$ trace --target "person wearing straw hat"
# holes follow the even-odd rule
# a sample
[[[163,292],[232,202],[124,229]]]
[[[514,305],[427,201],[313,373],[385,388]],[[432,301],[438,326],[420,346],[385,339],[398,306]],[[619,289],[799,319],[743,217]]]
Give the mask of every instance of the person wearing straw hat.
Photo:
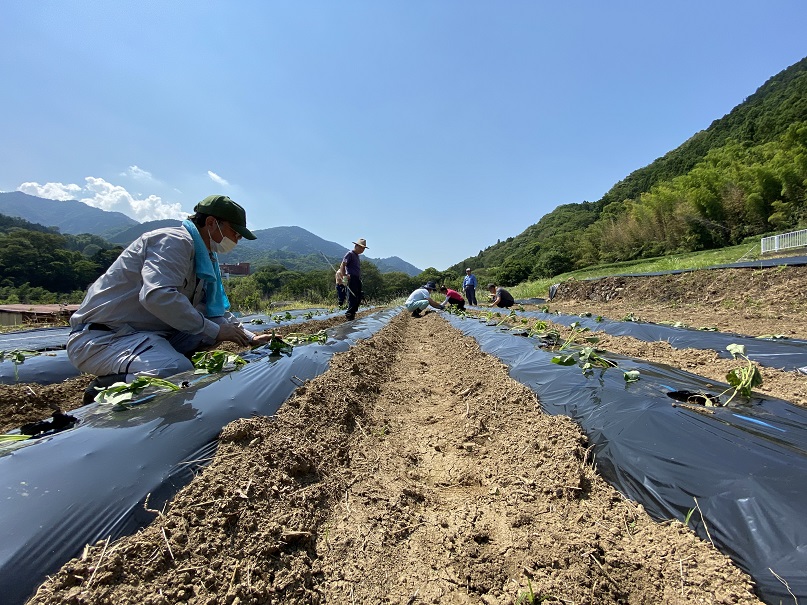
[[[404,304],[404,307],[411,312],[412,317],[421,317],[421,311],[430,306],[438,309],[442,309],[442,305],[431,298],[431,293],[438,289],[434,281],[429,281],[424,285],[411,293]]]
[[[361,265],[359,257],[367,248],[367,243],[364,238],[360,238],[353,242],[354,248],[346,252],[341,263],[336,275],[336,279],[337,283],[341,281],[347,288],[348,300],[348,305],[344,316],[348,320],[354,320],[360,304],[362,296]]]
[[[189,356],[202,349],[227,340],[241,346],[265,344],[271,340],[272,333],[257,335],[245,329],[229,311],[230,304],[223,288],[217,254],[231,251],[241,238],[252,240],[257,238],[246,226],[246,214],[243,208],[227,196],[213,194],[197,204],[192,215],[179,226],[147,231],[126,248],[104,274],[91,285],[80,307],[70,318],[71,331],[67,343],[67,353],[70,360],[80,371],[97,375],[95,387],[109,386],[114,382],[131,382],[137,374],[162,378],[193,369]]]

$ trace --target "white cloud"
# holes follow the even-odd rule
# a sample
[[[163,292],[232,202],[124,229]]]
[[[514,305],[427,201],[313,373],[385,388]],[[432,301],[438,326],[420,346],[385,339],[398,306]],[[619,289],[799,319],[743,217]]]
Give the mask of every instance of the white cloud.
[[[164,219],[184,219],[188,214],[183,212],[179,203],[166,203],[158,195],[149,195],[145,198],[135,197],[122,187],[108,182],[101,178],[85,177],[86,186],[82,187],[76,184],[48,183],[41,185],[35,182],[23,183],[17,190],[43,198],[63,201],[76,199],[88,205],[108,211],[120,212],[141,222]]]
[[[128,168],[127,172],[121,173],[121,176],[127,176],[137,180],[144,181],[150,181],[154,180],[152,174],[147,171],[142,169],[135,165],[133,165]]]
[[[211,171],[208,171],[207,173],[210,179],[219,184],[224,186],[229,185],[229,182],[215,173]]]
[[[77,199],[79,193],[83,189],[78,185],[72,184],[52,183],[48,183],[41,185],[35,182],[27,182],[19,185],[18,190],[24,193],[47,199],[62,201]]]

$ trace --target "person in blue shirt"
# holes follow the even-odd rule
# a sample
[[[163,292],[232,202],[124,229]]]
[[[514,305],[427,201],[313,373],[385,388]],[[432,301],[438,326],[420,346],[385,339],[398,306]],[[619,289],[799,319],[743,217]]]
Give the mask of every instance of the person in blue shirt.
[[[465,293],[468,304],[476,306],[477,302],[475,290],[477,286],[477,281],[475,275],[473,275],[470,268],[466,268],[466,274],[462,286]]]

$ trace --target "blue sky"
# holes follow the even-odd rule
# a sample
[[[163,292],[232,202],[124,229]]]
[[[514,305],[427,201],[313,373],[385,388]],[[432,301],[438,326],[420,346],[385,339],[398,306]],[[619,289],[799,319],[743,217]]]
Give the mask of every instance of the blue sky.
[[[141,220],[184,217],[199,200],[212,193],[226,193],[245,207],[251,229],[294,224],[345,246],[361,236],[368,240],[370,257],[398,256],[419,267],[443,269],[525,229],[560,204],[597,200],[616,182],[674,148],[743,101],[770,77],[807,55],[805,0],[545,1],[434,0],[192,1],[5,0],[0,8],[0,82],[0,191],[20,190],[52,199],[76,199]]]

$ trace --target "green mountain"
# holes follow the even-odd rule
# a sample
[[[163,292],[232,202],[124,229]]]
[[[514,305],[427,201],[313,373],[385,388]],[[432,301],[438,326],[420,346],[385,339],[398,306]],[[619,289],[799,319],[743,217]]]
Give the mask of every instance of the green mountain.
[[[320,270],[338,266],[347,248],[334,242],[325,240],[302,228],[295,226],[281,226],[254,231],[257,240],[242,240],[234,250],[221,258],[228,263],[248,262],[255,268],[279,264],[289,269],[297,271]],[[109,238],[109,241],[125,246],[147,231],[170,226],[179,226],[180,220],[162,220],[141,223],[117,233]],[[381,259],[366,257],[382,273],[401,272],[411,276],[417,275],[422,271],[398,257],[392,257]]]
[[[22,218],[28,222],[57,227],[61,233],[78,234],[87,232],[88,225],[92,225],[92,234],[101,235],[106,231],[122,230],[138,223],[122,213],[105,211],[75,200],[63,201],[48,200],[20,192],[13,192],[0,192],[0,214]]]
[[[140,223],[118,212],[108,212],[77,201],[59,201],[43,199],[20,192],[0,192],[0,214],[50,226],[59,232],[70,234],[90,233],[101,237],[107,241],[124,247],[148,231],[182,224],[177,220],[159,220]],[[329,267],[329,263],[338,267],[347,247],[324,239],[302,228],[294,226],[282,226],[253,231],[258,239],[241,241],[236,249],[221,258],[228,263],[248,262],[255,268],[277,264],[296,271],[321,270]],[[378,259],[367,257],[381,273],[400,272],[413,276],[418,275],[422,270],[397,257]]]
[[[599,201],[560,205],[517,236],[498,242],[448,269],[459,273],[469,265],[509,286],[527,279],[551,277],[570,270],[598,264],[710,249],[737,244],[763,234],[807,227],[807,57],[774,76],[730,112],[671,151],[616,183]]]

